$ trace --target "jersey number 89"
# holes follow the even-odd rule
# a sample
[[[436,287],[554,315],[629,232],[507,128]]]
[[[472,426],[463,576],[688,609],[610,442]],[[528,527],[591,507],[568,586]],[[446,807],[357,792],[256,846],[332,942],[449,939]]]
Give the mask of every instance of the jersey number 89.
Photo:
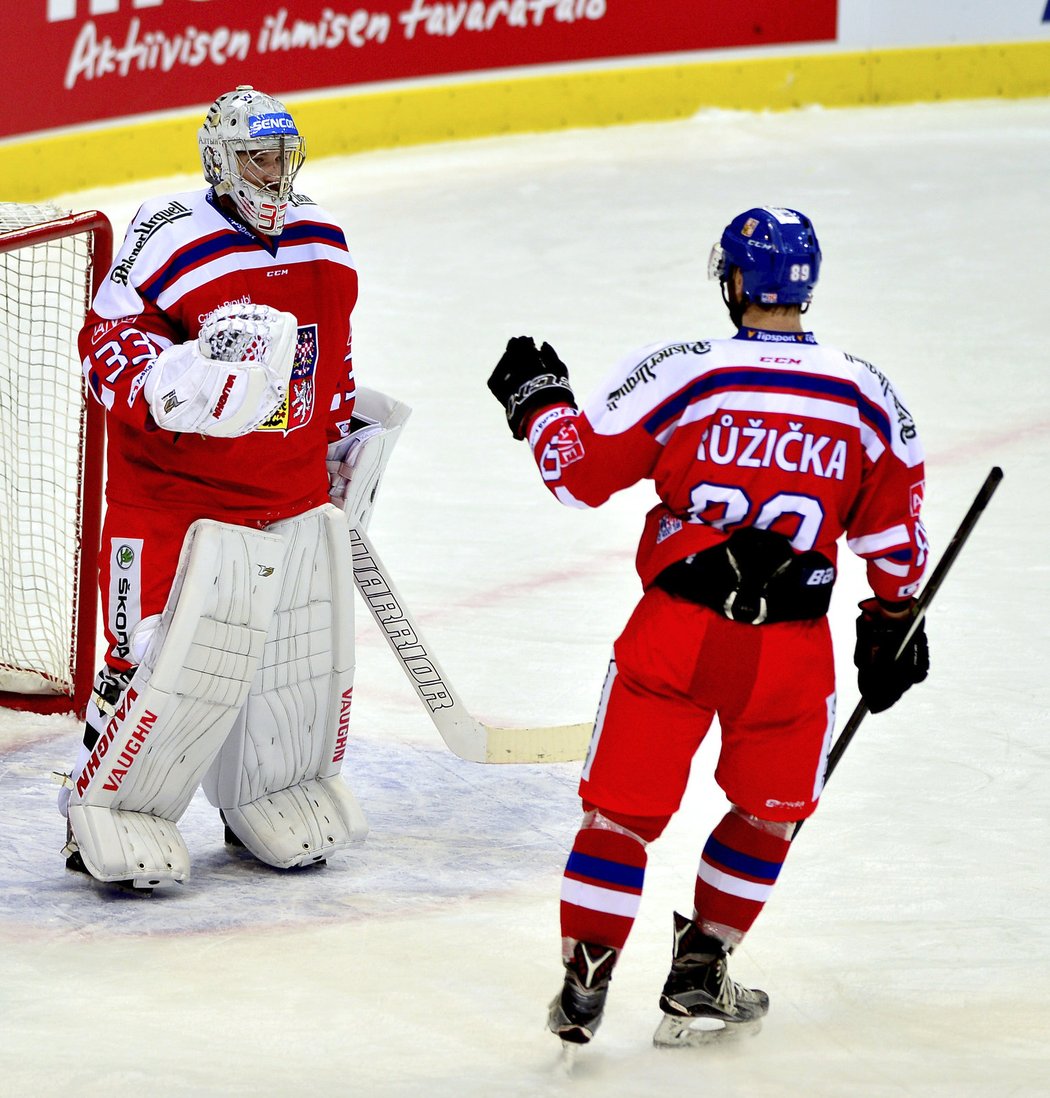
[[[809,496],[784,492],[777,493],[754,509],[750,498],[742,488],[704,482],[692,488],[690,513],[693,521],[702,522],[725,532],[744,524],[767,530],[778,519],[786,515],[796,516],[799,520],[798,527],[790,542],[797,552],[809,551],[817,542],[824,517],[824,510],[819,500]],[[714,508],[721,508],[721,514],[713,517],[705,513]],[[750,523],[746,521],[752,512],[756,515]]]

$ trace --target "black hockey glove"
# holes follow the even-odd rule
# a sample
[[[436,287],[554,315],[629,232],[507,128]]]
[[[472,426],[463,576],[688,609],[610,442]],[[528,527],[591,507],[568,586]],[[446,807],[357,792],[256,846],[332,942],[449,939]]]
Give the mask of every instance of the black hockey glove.
[[[907,612],[894,617],[887,616],[876,597],[860,602],[861,613],[856,622],[857,639],[853,661],[858,669],[858,686],[863,699],[873,714],[888,710],[913,685],[926,679],[929,668],[928,643],[922,621],[898,658],[894,658],[912,624],[915,602],[913,598],[906,606]]]
[[[507,422],[515,439],[523,439],[529,416],[547,406],[567,404],[576,410],[577,406],[569,380],[567,369],[551,346],[545,341],[538,350],[532,337],[520,336],[509,340],[505,351],[487,382],[489,389],[506,410]]]

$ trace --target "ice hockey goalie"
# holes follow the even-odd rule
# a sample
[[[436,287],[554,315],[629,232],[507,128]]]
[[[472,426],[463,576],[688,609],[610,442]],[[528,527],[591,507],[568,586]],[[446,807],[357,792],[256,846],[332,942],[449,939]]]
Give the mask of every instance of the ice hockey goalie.
[[[319,862],[366,834],[365,819],[341,774],[348,736],[353,685],[353,584],[345,504],[349,498],[358,509],[351,521],[366,521],[378,478],[373,457],[384,451],[382,423],[354,418],[356,392],[351,353],[351,317],[358,294],[358,277],[343,231],[323,209],[291,189],[306,152],[295,121],[280,102],[245,85],[218,98],[197,137],[207,187],[146,202],[133,219],[80,335],[80,351],[90,391],[107,409],[107,507],[101,547],[100,580],[107,648],[87,717],[83,746],[59,799],[68,819],[67,864],[103,881],[149,888],[186,879],[190,858],[176,824],[201,783],[224,820],[227,839],[268,865],[287,869]],[[348,490],[356,455],[369,454],[368,490]],[[354,447],[357,432],[374,441]]]

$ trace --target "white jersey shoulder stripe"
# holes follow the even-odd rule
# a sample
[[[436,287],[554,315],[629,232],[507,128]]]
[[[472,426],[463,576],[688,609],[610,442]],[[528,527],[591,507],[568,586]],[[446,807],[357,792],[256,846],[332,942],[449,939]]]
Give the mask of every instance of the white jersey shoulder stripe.
[[[231,270],[231,256],[234,269],[280,266],[321,258],[353,268],[342,230],[317,206],[290,207],[287,225],[276,254],[217,208],[208,188],[172,195],[144,203],[131,223],[105,282],[96,294],[95,309],[103,317],[134,316],[141,312],[143,299],[156,302],[160,308],[169,308],[189,289]],[[209,272],[201,278],[200,269]]]
[[[877,460],[889,447],[910,466],[922,460],[921,450],[909,431],[907,412],[884,377],[868,364],[834,349],[811,343],[754,343],[732,339],[709,341],[688,341],[650,345],[625,358],[584,408],[595,432],[615,436],[641,424],[657,441],[666,442],[677,425],[698,420],[722,407],[789,412],[796,415],[811,415],[857,427],[870,460]]]
[[[189,269],[169,284],[156,299],[157,306],[166,311],[170,309],[186,294],[221,277],[249,270],[263,270],[325,260],[354,270],[353,260],[347,251],[321,243],[304,243],[280,249],[277,258],[263,250],[227,252]]]
[[[850,550],[860,557],[871,557],[910,544],[910,540],[907,528],[903,525],[899,524],[885,530],[854,538],[847,539],[847,544]]]

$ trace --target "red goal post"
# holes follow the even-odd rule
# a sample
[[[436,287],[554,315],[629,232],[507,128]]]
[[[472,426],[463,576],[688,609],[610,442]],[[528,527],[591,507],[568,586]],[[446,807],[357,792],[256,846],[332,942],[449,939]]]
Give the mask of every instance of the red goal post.
[[[0,706],[34,711],[83,713],[95,677],[98,554],[101,521],[104,429],[103,408],[87,395],[76,340],[95,290],[110,266],[113,243],[112,226],[100,212],[68,214],[54,206],[0,203]]]

